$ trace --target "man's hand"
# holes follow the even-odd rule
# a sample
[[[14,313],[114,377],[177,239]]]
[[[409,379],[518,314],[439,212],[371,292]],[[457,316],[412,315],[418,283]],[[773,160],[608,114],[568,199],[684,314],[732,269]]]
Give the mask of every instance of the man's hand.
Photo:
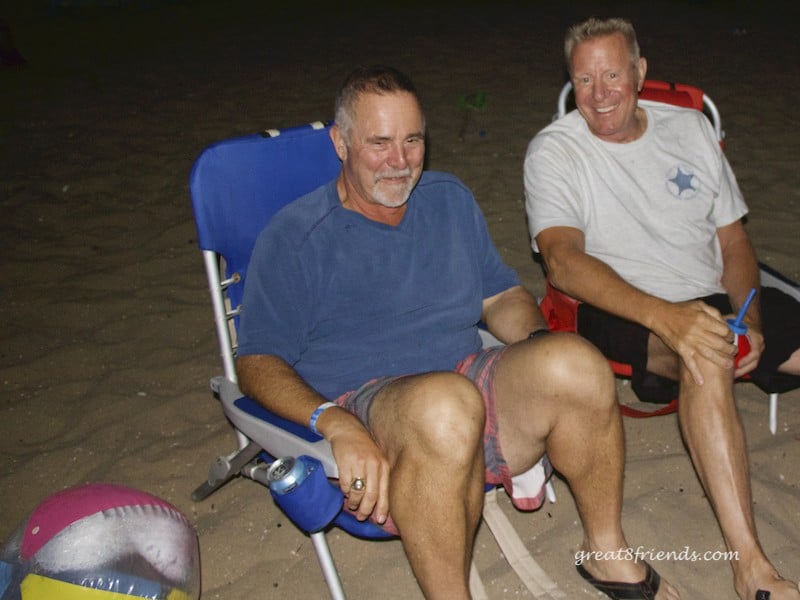
[[[342,409],[330,409],[319,419],[325,423],[317,426],[331,444],[332,452],[338,468],[340,488],[347,498],[347,507],[354,512],[357,518],[362,521],[374,514],[374,520],[381,524],[385,522],[389,513],[389,463],[384,453],[377,445],[368,431],[355,416]],[[365,484],[362,490],[353,489],[352,482],[360,478]]]
[[[714,308],[700,301],[689,301],[669,304],[661,310],[652,329],[662,340],[668,346],[679,355],[698,385],[703,385],[704,378],[697,361],[698,355],[725,369],[733,369],[736,347],[733,342],[734,336],[720,312]]]
[[[364,520],[374,513],[376,522],[384,523],[388,516],[389,463],[383,452],[377,445],[368,431],[356,416],[341,408],[332,407],[320,414],[315,427],[331,444],[334,458],[338,468],[341,488],[359,519]],[[250,355],[237,358],[237,371],[241,390],[280,416],[298,424],[307,425],[314,409],[326,400],[306,384],[284,360],[276,356],[266,355]],[[365,484],[364,490],[351,490],[351,484],[355,478],[361,478]]]

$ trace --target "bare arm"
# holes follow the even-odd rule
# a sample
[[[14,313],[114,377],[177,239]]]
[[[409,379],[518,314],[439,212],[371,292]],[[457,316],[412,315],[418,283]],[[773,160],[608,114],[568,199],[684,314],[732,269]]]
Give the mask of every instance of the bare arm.
[[[698,384],[702,384],[703,376],[695,358],[698,354],[725,368],[732,367],[730,333],[726,324],[717,310],[699,301],[672,303],[645,293],[630,285],[605,263],[588,255],[585,251],[584,236],[580,230],[567,227],[553,227],[542,231],[536,239],[553,285],[572,296],[618,316],[639,323],[657,335],[666,345],[680,356]]]
[[[334,407],[323,411],[316,423],[317,430],[330,442],[333,455],[338,467],[340,488],[351,499],[351,509],[357,509],[358,518],[365,519],[374,512],[376,520],[381,523],[386,520],[389,508],[388,499],[389,467],[383,452],[378,448],[369,432],[353,413]],[[315,409],[326,400],[305,382],[290,365],[277,356],[261,355],[239,356],[236,364],[240,390],[280,416],[303,426],[308,426],[310,418]],[[367,491],[359,498],[354,498],[350,493],[350,482],[357,477],[362,477],[367,483]]]
[[[327,400],[303,381],[290,365],[277,356],[265,355],[251,355],[238,358],[236,364],[239,386],[243,393],[256,400],[271,411],[286,419],[302,425],[307,426],[314,409]]]
[[[524,339],[533,331],[540,329],[546,329],[547,325],[539,309],[536,299],[526,290],[521,286],[516,286],[483,300],[482,319],[491,333],[504,343],[513,343]]]
[[[629,284],[605,263],[585,253],[584,235],[582,231],[569,227],[552,227],[541,232],[536,240],[544,260],[550,281],[554,286],[577,299],[591,304],[605,311],[641,324],[652,331],[656,325],[659,311],[666,309],[669,303],[644,293]]]
[[[759,269],[755,253],[741,221],[737,220],[733,223],[717,230],[723,257],[723,268],[722,283],[728,295],[735,313],[739,311],[751,289],[755,288],[757,293],[744,318],[748,328],[747,334],[751,347],[750,353],[742,359],[736,372],[739,377],[755,368],[765,347],[761,323]]]

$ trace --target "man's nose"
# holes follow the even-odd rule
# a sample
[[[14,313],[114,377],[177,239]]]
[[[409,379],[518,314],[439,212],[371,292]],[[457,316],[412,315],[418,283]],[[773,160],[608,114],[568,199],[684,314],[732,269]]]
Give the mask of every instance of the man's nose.
[[[406,149],[402,143],[397,144],[393,144],[388,157],[388,164],[394,168],[405,168],[408,163],[406,152]]]
[[[604,81],[598,81],[593,83],[592,92],[594,100],[601,100],[605,98],[607,93],[607,87]]]

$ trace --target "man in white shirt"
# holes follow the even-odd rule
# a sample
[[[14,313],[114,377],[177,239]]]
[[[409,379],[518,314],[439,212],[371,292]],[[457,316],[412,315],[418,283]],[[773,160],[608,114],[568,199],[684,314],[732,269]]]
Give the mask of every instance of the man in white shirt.
[[[744,600],[800,599],[796,584],[782,579],[763,553],[755,532],[745,439],[733,399],[733,378],[763,368],[800,375],[798,304],[776,291],[760,291],[758,262],[740,219],[748,211],[735,179],[710,126],[700,112],[637,101],[647,71],[631,24],[621,19],[589,20],[570,29],[564,47],[578,109],[541,131],[530,144],[525,162],[526,205],[534,250],[541,251],[552,285],[581,301],[577,328],[610,358],[633,364],[634,371],[652,373],[679,381],[679,420],[690,455],[716,514],[728,548],[739,555],[732,563],[736,593]],[[758,293],[745,318],[751,350],[734,365],[737,349],[724,315],[740,308],[753,287]],[[781,327],[774,322],[779,315],[789,327]],[[771,343],[765,351],[764,331]],[[761,306],[770,306],[762,317]]]

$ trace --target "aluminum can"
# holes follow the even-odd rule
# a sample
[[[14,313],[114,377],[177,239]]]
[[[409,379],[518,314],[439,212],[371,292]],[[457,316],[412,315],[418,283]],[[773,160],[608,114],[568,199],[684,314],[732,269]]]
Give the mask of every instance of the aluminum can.
[[[267,477],[269,488],[273,493],[281,495],[289,493],[301,484],[308,476],[310,471],[308,467],[302,459],[289,456],[279,458],[272,463],[267,472]]]

